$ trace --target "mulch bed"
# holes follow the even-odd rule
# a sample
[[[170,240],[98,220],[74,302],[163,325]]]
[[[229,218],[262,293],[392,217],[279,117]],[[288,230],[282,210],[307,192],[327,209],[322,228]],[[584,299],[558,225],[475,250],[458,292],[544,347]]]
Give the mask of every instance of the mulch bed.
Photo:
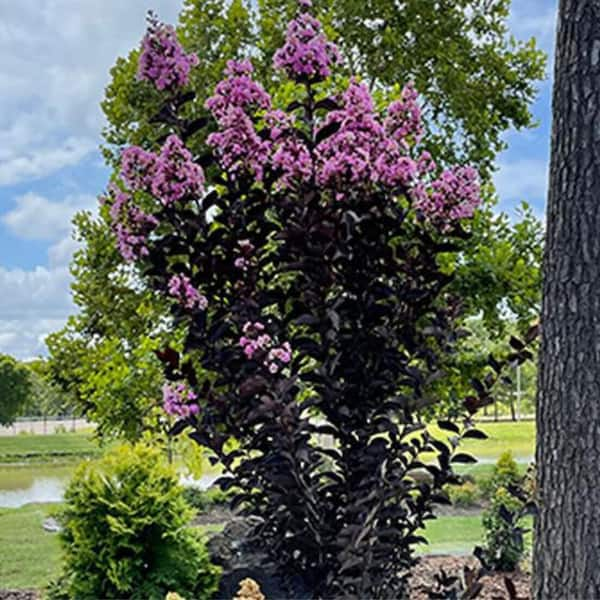
[[[477,560],[473,557],[447,556],[424,556],[414,570],[410,585],[410,592],[409,596],[411,600],[428,600],[427,591],[435,580],[434,575],[439,572],[442,567],[447,574],[461,576],[465,564],[471,568],[476,568],[478,564]],[[497,573],[483,577],[481,581],[484,587],[478,598],[482,600],[509,600],[509,595],[503,580],[505,576],[509,577],[514,583],[519,599],[526,600],[531,600],[530,587],[530,574],[521,572],[513,573]]]
[[[4,590],[0,589],[0,600],[39,600],[40,598],[38,591],[34,590]]]

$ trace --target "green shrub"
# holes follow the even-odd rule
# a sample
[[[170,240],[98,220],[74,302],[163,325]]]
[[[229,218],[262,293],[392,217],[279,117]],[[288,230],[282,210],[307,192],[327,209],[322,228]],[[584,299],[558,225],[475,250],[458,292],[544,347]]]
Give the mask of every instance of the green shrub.
[[[523,503],[510,494],[504,487],[499,487],[492,498],[492,503],[489,509],[484,513],[482,521],[485,533],[484,542],[484,557],[489,566],[495,571],[512,571],[517,567],[525,552],[524,531],[518,524]]]
[[[519,523],[523,514],[524,502],[509,492],[510,488],[519,485],[522,479],[519,474],[518,467],[510,451],[506,451],[500,456],[488,485],[491,492],[491,503],[489,509],[485,511],[482,522],[485,534],[484,538],[483,557],[489,567],[497,571],[512,571],[517,567],[525,552],[524,531]]]
[[[205,490],[194,487],[187,487],[184,491],[184,497],[187,503],[198,512],[205,512],[216,506],[223,506],[228,504],[228,501],[231,494],[223,491],[217,487],[211,487]]]
[[[506,450],[500,456],[494,467],[492,474],[489,478],[482,479],[479,485],[482,491],[483,495],[487,497],[491,500],[498,488],[502,487],[506,488],[511,485],[517,485],[521,479],[518,465],[513,456],[511,450]]]
[[[209,599],[218,586],[219,569],[210,563],[207,551],[197,532],[188,526],[192,511],[186,502],[175,470],[158,450],[141,445],[118,447],[100,460],[84,462],[77,470],[65,494],[66,507],[61,516],[64,528],[61,537],[64,555],[63,576],[49,590],[50,596],[82,599],[101,598],[162,599],[171,590],[189,598]]]
[[[453,505],[459,507],[469,507],[478,505],[481,498],[481,492],[478,486],[473,481],[466,481],[460,485],[451,485],[446,488],[450,499]]]

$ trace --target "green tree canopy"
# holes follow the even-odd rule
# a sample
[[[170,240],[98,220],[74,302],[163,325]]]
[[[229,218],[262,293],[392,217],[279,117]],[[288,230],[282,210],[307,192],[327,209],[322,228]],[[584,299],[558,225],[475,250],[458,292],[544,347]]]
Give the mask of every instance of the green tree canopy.
[[[11,425],[14,421],[16,417],[27,402],[31,388],[30,374],[27,368],[12,357],[5,355],[0,355],[0,425]]]

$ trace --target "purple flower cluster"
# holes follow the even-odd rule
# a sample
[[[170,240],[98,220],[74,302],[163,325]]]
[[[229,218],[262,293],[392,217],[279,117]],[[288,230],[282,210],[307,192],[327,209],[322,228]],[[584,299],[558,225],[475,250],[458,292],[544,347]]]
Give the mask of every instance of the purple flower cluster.
[[[173,134],[168,137],[160,152],[151,185],[152,194],[159,199],[165,206],[188,197],[197,197],[203,194],[205,178],[202,168],[194,162],[191,154],[179,137]]]
[[[163,388],[163,408],[168,415],[185,418],[198,414],[200,410],[199,406],[196,402],[197,396],[194,392],[190,390],[182,383],[176,384],[166,384]]]
[[[294,131],[294,118],[279,110],[275,110],[265,115],[265,121],[270,130],[271,148],[271,167],[276,171],[280,171],[281,175],[278,182],[278,187],[292,187],[299,182],[307,182],[312,178],[314,169],[312,156],[305,143],[298,138]]]
[[[271,336],[265,332],[265,326],[260,322],[247,322],[243,328],[244,335],[240,338],[239,343],[248,359],[262,360],[263,367],[266,367],[271,374],[276,374],[283,366],[291,361],[292,351],[289,342],[285,342],[279,346],[276,346]]]
[[[208,303],[206,297],[199,292],[191,283],[190,279],[185,275],[173,275],[169,281],[168,286],[168,291],[171,296],[179,301],[181,305],[190,310],[198,309],[202,310],[206,310]]]
[[[121,159],[121,169],[120,174],[121,178],[128,188],[132,190],[137,190],[150,191],[157,164],[158,159],[155,153],[147,151],[137,146],[132,146],[127,148],[122,152]]]
[[[138,79],[152,82],[159,91],[172,90],[187,85],[191,68],[197,65],[199,61],[197,55],[185,53],[177,38],[175,29],[171,26],[159,22],[151,17],[147,32],[142,42],[142,49],[138,65]]]
[[[282,48],[278,49],[275,54],[273,63],[276,68],[284,70],[289,77],[296,81],[304,81],[315,82],[323,80],[331,74],[331,64],[342,62],[337,46],[328,40],[322,30],[321,23],[305,10],[311,6],[306,0],[300,5],[301,11],[288,25],[285,42]]]
[[[403,88],[400,99],[391,103],[388,108],[387,112],[387,116],[384,121],[384,127],[387,135],[407,149],[409,146],[407,142],[411,141],[411,145],[416,145],[421,141],[424,131],[421,115],[421,111],[418,101],[418,93],[411,82]]]
[[[230,176],[235,177],[240,173],[253,173],[259,182],[263,179],[264,169],[269,157],[270,145],[268,141],[260,138],[250,118],[241,108],[232,106],[219,120],[220,131],[212,133],[207,138],[207,144],[213,147],[222,167],[227,171]]]
[[[236,107],[241,109],[249,115],[261,109],[268,110],[271,106],[271,98],[261,85],[252,79],[253,67],[249,60],[238,61],[228,60],[225,72],[226,78],[218,83],[212,96],[205,103],[206,108],[210,111],[218,122],[227,115],[231,107]]]
[[[366,86],[353,80],[343,96],[343,109],[330,112],[323,126],[339,123],[339,129],[317,146],[320,162],[316,180],[322,186],[339,190],[371,180],[374,174],[373,167],[381,151],[383,136],[383,127],[376,117],[372,99]]]
[[[219,126],[219,131],[208,135],[207,143],[214,148],[222,167],[235,177],[241,172],[253,173],[258,180],[262,180],[264,167],[268,159],[270,144],[259,136],[250,117],[256,111],[261,109],[268,110],[271,105],[270,97],[261,86],[252,79],[253,66],[248,59],[244,61],[228,61],[225,73],[227,77],[216,86],[214,95],[207,100],[205,106],[211,111]]]
[[[431,191],[427,191],[424,184],[419,184],[413,191],[414,205],[430,220],[444,223],[472,217],[476,208],[480,203],[480,187],[477,170],[471,167],[458,167],[443,172],[438,179],[434,180],[430,185]]]
[[[196,197],[203,194],[205,178],[202,168],[194,162],[191,154],[179,137],[173,134],[167,138],[158,156],[137,146],[130,147],[123,151],[121,159],[121,178],[130,191],[143,191],[151,194],[160,200],[162,204],[168,205],[188,197]]]
[[[123,258],[129,262],[148,256],[147,240],[148,236],[158,224],[158,220],[153,216],[146,213],[133,203],[132,195],[112,185],[108,191],[112,201],[110,208],[111,227],[116,236],[118,249]]]

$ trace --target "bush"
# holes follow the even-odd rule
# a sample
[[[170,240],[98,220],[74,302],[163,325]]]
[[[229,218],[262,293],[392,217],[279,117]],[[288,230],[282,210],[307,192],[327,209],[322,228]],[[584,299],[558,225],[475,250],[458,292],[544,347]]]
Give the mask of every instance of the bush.
[[[512,454],[512,450],[506,450],[500,456],[495,464],[491,475],[481,480],[479,484],[483,495],[491,501],[496,491],[499,487],[503,487],[507,488],[512,485],[517,485],[521,479],[518,466]]]
[[[205,490],[194,487],[186,487],[184,490],[184,497],[187,503],[198,512],[205,512],[216,506],[223,506],[228,504],[231,494],[223,491],[217,487],[211,487]]]
[[[517,463],[515,461],[511,450],[505,450],[500,456],[494,468],[491,480],[493,489],[497,489],[501,487],[507,487],[511,485],[517,485],[521,479]]]
[[[494,494],[490,508],[485,512],[482,521],[485,532],[483,554],[486,563],[495,571],[512,571],[517,567],[525,552],[524,531],[518,524],[523,503],[518,499],[511,495],[505,487],[499,487]]]
[[[118,447],[102,459],[84,462],[77,470],[65,494],[66,507],[61,516],[63,529],[60,535],[64,554],[63,575],[50,589],[50,596],[82,599],[101,598],[163,599],[171,590],[185,596],[208,600],[217,588],[219,568],[211,564],[206,549],[197,532],[188,527],[192,512],[186,503],[175,469],[168,465],[160,451],[142,445]]]
[[[482,557],[490,568],[497,571],[511,571],[515,569],[524,555],[525,547],[523,535],[525,531],[520,527],[519,523],[524,513],[525,505],[524,499],[513,492],[521,482],[517,465],[510,451],[506,451],[499,457],[488,485],[491,490],[491,504],[488,510],[484,513],[482,521],[485,533]]]
[[[447,492],[452,504],[458,507],[470,507],[478,505],[478,504],[481,499],[481,491],[475,482],[467,481],[460,485],[452,485],[447,487]]]

